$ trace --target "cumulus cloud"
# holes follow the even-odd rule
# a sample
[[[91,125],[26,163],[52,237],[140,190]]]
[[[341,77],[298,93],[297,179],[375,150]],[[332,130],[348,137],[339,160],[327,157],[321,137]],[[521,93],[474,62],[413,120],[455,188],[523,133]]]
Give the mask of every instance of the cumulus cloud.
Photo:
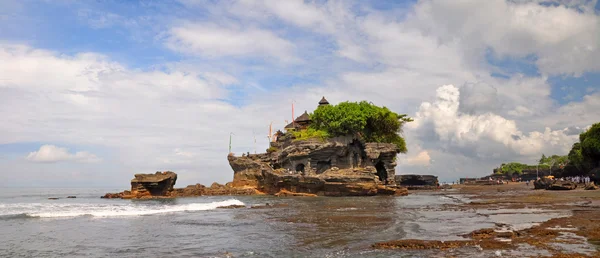
[[[447,1],[430,0],[419,2],[416,6],[410,22],[427,34],[438,37],[442,42],[453,43],[457,41],[461,42],[465,53],[474,54],[473,50],[478,51],[481,58],[484,50],[489,47],[501,56],[524,57],[533,53],[538,57],[536,64],[541,71],[546,74],[573,74],[578,75],[587,71],[600,71],[600,64],[596,61],[600,56],[600,29],[598,16],[593,12],[593,8],[578,9],[576,5],[544,5],[540,3],[527,1],[506,1],[502,0],[482,1],[473,0],[469,1]]]
[[[33,162],[46,163],[51,163],[63,161],[67,161],[87,163],[95,163],[101,161],[97,156],[91,153],[85,151],[81,151],[74,153],[70,153],[67,148],[63,148],[52,145],[42,145],[37,151],[31,152],[26,156],[26,159]]]
[[[459,111],[460,101],[460,92],[458,88],[452,85],[444,85],[437,89],[436,99],[433,103],[427,102],[422,103],[415,117],[415,122],[407,125],[411,130],[433,130],[441,142],[459,150],[465,147],[472,150],[477,149],[480,153],[476,155],[493,155],[497,149],[487,147],[500,145],[517,154],[527,156],[535,156],[543,152],[566,153],[575,140],[574,136],[567,136],[568,128],[554,131],[547,127],[543,132],[534,131],[527,133],[521,131],[514,120],[510,120],[492,113],[487,113],[476,115],[465,114]],[[429,126],[432,128],[424,128]]]
[[[149,67],[138,65],[132,68],[108,54],[90,51],[68,54],[22,45],[0,45],[0,115],[4,122],[0,127],[0,144],[27,142],[61,142],[70,146],[87,145],[105,148],[114,153],[114,164],[123,165],[115,170],[125,183],[132,174],[171,169],[184,174],[180,179],[188,183],[231,180],[231,171],[226,159],[229,133],[235,132],[232,146],[235,153],[254,151],[253,136],[256,131],[258,152],[267,147],[266,133],[270,122],[280,129],[291,119],[290,104],[295,99],[297,112],[314,109],[318,100],[324,95],[332,102],[367,100],[415,118],[405,129],[409,153],[398,158],[399,172],[429,173],[447,177],[483,175],[502,162],[511,161],[532,162],[542,153],[563,154],[577,136],[574,127],[584,128],[600,118],[600,94],[591,91],[580,101],[561,105],[553,101],[547,75],[598,71],[598,20],[589,4],[578,4],[574,1],[559,1],[563,6],[546,5],[547,1],[419,1],[403,10],[374,10],[360,2],[336,1],[224,1],[180,0],[187,5],[155,5],[160,11],[160,33],[143,27],[155,18],[126,29],[132,34],[143,35],[167,47],[151,58],[171,57],[174,51],[181,60]],[[487,52],[500,59],[530,57],[542,75],[509,74],[507,79],[489,75],[496,70],[484,60]],[[98,25],[117,30],[124,23],[100,19]],[[124,19],[129,18],[127,13],[117,13]],[[261,62],[265,59],[279,62]]]
[[[426,166],[430,165],[431,158],[428,152],[429,151],[423,151],[419,152],[415,155],[409,155],[403,159],[402,164],[416,166]]]

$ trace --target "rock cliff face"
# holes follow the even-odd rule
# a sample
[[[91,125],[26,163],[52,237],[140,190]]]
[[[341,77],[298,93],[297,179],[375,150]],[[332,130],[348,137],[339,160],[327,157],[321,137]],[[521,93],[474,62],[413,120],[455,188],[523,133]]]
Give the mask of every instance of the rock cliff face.
[[[135,174],[133,179],[131,181],[131,195],[137,196],[138,198],[144,196],[165,196],[170,195],[174,188],[177,178],[177,174],[170,171],[164,172],[157,172],[154,174]]]
[[[237,157],[231,154],[228,157],[229,164],[234,171],[233,187],[250,187],[267,194],[292,193],[300,193],[329,196],[352,196],[384,194],[389,195],[407,195],[407,189],[395,186],[395,158],[399,150],[395,145],[383,143],[364,143],[351,136],[333,138],[323,141],[317,139],[296,141],[288,133],[271,144],[270,153],[244,155]]]

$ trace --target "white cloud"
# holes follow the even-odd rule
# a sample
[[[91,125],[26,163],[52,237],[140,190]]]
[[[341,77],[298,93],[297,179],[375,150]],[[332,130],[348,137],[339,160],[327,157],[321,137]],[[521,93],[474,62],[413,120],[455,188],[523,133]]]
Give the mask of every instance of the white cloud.
[[[534,131],[526,133],[519,130],[515,121],[490,113],[475,115],[464,114],[459,111],[460,100],[460,93],[458,88],[452,85],[445,85],[437,89],[437,99],[434,103],[426,102],[422,103],[420,108],[415,117],[415,122],[406,125],[411,130],[433,130],[440,141],[452,147],[462,148],[477,149],[480,156],[495,154],[496,149],[485,148],[485,145],[501,145],[516,154],[526,156],[537,156],[543,152],[566,153],[577,138],[564,134],[568,129],[552,131],[549,127],[542,132]]]
[[[285,62],[295,62],[299,60],[295,55],[295,48],[294,44],[278,36],[270,31],[257,28],[243,28],[235,26],[224,27],[209,23],[191,23],[172,28],[170,32],[170,36],[167,41],[167,46],[174,50],[186,53],[208,57],[219,57],[226,56],[241,57],[248,56],[259,57],[264,56]]]
[[[428,151],[422,151],[420,152],[419,152],[415,155],[407,154],[409,155],[402,159],[402,164],[416,166],[429,166],[430,164],[431,158]]]
[[[468,55],[482,59],[485,49],[489,47],[501,56],[523,57],[532,54],[538,57],[536,63],[542,73],[551,75],[558,74],[573,74],[578,75],[587,71],[600,71],[600,64],[596,61],[600,56],[600,19],[592,11],[582,12],[575,8],[570,8],[563,5],[553,6],[530,2],[522,3],[516,3],[501,0],[479,1],[444,1],[430,0],[420,2],[416,5],[415,10],[409,21],[413,26],[418,27],[426,34],[439,38],[444,44],[460,42],[464,52]]]
[[[181,174],[182,183],[229,181],[232,175],[226,159],[229,133],[234,131],[233,152],[253,151],[252,131],[256,132],[259,152],[267,147],[266,132],[270,121],[279,129],[291,118],[290,102],[296,99],[296,112],[311,111],[323,94],[332,102],[366,100],[415,117],[405,130],[410,153],[399,157],[399,172],[426,173],[448,177],[483,175],[502,162],[511,161],[531,162],[541,153],[563,154],[576,136],[573,126],[583,128],[600,119],[600,95],[591,91],[584,99],[561,107],[550,98],[551,89],[545,74],[566,74],[597,70],[598,19],[588,7],[567,0],[568,8],[537,5],[537,1],[419,1],[414,9],[375,11],[355,1],[203,1],[185,0],[187,10],[164,11],[165,17],[131,25],[130,33],[163,40],[169,49],[182,53],[182,62],[158,65],[157,69],[132,69],[100,53],[81,53],[70,55],[19,45],[0,45],[0,118],[0,144],[27,142],[61,142],[70,146],[87,145],[107,148],[115,155],[113,164],[123,165],[112,170],[121,175],[126,183],[132,173],[171,169]],[[485,54],[490,50],[499,58],[535,55],[534,64],[540,66],[542,76],[509,75],[507,79],[490,77],[501,68],[486,65]],[[124,26],[125,19],[115,23],[100,17],[97,26]],[[149,31],[147,24],[157,20],[165,22]],[[263,58],[294,66],[260,62]],[[436,97],[436,88],[449,84],[460,86],[442,88]],[[268,86],[254,76],[267,78]],[[163,29],[164,34],[154,35],[154,31]],[[168,17],[172,13],[182,17]]]
[[[27,155],[26,159],[33,162],[47,163],[51,163],[63,161],[68,161],[88,163],[95,163],[101,161],[97,156],[91,153],[85,151],[81,151],[74,153],[69,153],[68,149],[55,146],[56,145],[42,145],[37,151],[31,152]]]

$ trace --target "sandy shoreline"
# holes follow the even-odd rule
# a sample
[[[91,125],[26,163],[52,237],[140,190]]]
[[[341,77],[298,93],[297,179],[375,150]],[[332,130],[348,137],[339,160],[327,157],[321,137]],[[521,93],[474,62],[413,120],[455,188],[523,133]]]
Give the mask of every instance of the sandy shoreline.
[[[492,216],[497,221],[495,227],[477,230],[463,236],[465,240],[453,240],[449,241],[431,240],[405,239],[376,243],[373,248],[412,250],[427,249],[440,249],[442,254],[447,257],[460,256],[460,248],[476,248],[495,256],[530,257],[600,257],[600,191],[588,191],[581,189],[561,191],[533,190],[533,185],[528,186],[524,183],[510,183],[510,184],[490,186],[457,185],[451,190],[441,190],[436,192],[449,198],[460,198],[459,204],[453,205],[447,205],[443,208],[448,210],[465,209],[472,209],[486,216]]]

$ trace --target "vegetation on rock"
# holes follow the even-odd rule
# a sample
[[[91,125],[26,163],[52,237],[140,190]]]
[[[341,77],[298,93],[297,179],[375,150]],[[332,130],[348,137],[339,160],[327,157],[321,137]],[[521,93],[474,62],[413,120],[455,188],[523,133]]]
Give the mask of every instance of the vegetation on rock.
[[[351,134],[358,135],[368,142],[392,143],[396,145],[403,154],[407,151],[405,139],[401,136],[403,125],[407,122],[414,121],[405,114],[398,114],[385,107],[380,107],[365,101],[360,102],[343,102],[336,105],[326,105],[318,107],[311,116],[311,122],[309,130],[326,132],[328,136],[339,136]]]
[[[291,131],[291,132],[294,137],[296,141],[311,139],[318,139],[322,141],[324,141],[328,138],[330,137],[329,133],[323,130],[319,130],[312,128],[302,130],[298,131]]]

